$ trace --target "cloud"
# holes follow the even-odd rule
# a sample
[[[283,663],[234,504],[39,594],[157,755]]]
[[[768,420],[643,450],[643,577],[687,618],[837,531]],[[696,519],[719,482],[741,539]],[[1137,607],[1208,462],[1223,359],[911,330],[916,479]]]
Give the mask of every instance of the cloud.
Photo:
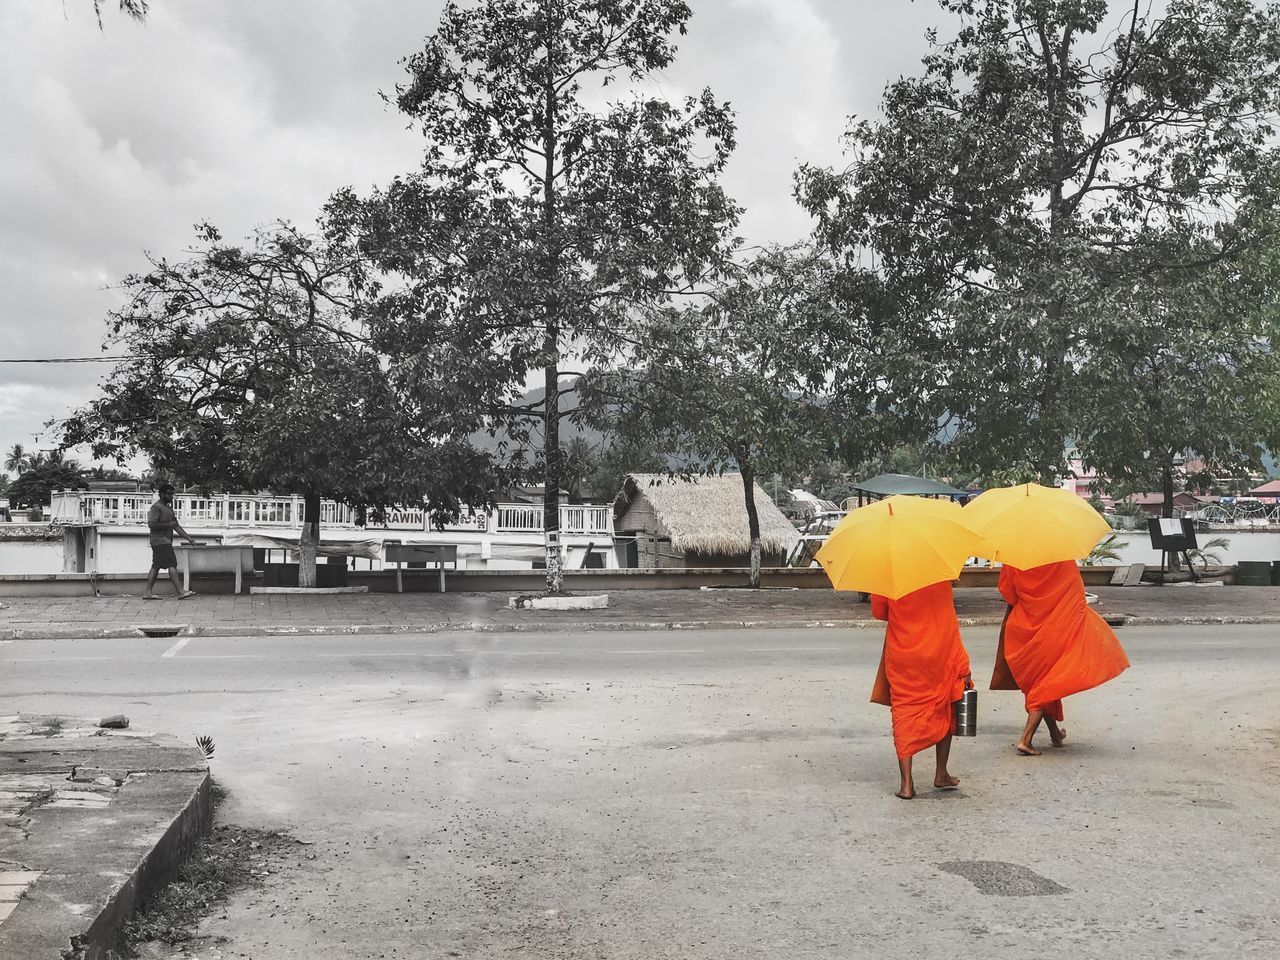
[[[191,225],[208,218],[234,238],[281,216],[307,226],[332,189],[349,183],[362,190],[416,164],[421,145],[416,134],[376,97],[402,80],[401,58],[415,51],[437,22],[442,0],[219,0],[215,3],[156,2],[145,26],[109,12],[100,32],[88,0],[5,0],[0,5],[0,87],[7,92],[0,131],[0,357],[87,356],[99,353],[107,314],[119,301],[110,285],[145,266],[144,251],[179,256],[191,241]],[[741,142],[726,177],[727,188],[748,210],[743,229],[754,242],[796,240],[809,226],[791,198],[791,176],[800,162],[837,163],[846,116],[871,110],[891,72],[911,68],[923,50],[922,27],[938,14],[929,2],[888,4],[874,0],[701,0],[663,87],[676,94],[710,88],[737,109]],[[0,443],[28,442],[44,421],[92,398],[105,365],[40,366],[0,364]]]

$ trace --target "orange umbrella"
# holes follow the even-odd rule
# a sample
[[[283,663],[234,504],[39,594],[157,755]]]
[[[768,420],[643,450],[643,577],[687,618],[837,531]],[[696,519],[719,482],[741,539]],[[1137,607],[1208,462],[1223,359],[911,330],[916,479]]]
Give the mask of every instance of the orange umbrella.
[[[896,599],[930,584],[956,579],[966,560],[981,548],[981,539],[965,521],[964,512],[954,503],[900,494],[853,510],[837,525],[816,556],[836,590],[857,590]]]
[[[1012,487],[996,488],[984,492],[963,508],[965,522],[983,537],[985,544],[978,555],[1025,570],[1059,561],[1085,558],[1104,535],[1110,532],[1110,524],[1086,501],[1068,490],[1028,483]]]

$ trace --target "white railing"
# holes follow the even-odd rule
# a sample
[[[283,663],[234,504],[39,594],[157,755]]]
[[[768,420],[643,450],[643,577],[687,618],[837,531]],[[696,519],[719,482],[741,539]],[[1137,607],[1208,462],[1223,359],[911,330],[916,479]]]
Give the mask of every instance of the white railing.
[[[590,505],[568,505],[560,507],[560,528],[562,533],[575,535],[612,534],[612,511],[610,507]]]
[[[496,527],[496,532],[537,532],[543,530],[543,507],[536,505],[512,504],[499,505],[497,510]]]
[[[202,527],[241,528],[300,528],[302,521],[304,500],[300,497],[177,494],[173,506],[181,524]],[[154,496],[149,494],[132,495],[78,491],[60,491],[52,494],[51,517],[55,522],[118,525],[145,525]],[[498,504],[494,510],[477,510],[443,526],[446,531],[498,534],[534,534],[543,529],[543,506],[536,504]],[[578,536],[613,536],[612,508],[601,505],[561,505],[560,510],[560,533]],[[421,507],[390,507],[385,526],[369,525],[368,529],[405,530],[436,529],[432,516]],[[321,526],[328,528],[357,528],[355,509],[326,499],[321,502]]]

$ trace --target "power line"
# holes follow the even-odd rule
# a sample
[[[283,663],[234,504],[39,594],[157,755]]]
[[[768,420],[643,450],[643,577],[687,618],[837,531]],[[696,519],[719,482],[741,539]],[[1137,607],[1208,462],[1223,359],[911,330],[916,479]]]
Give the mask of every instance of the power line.
[[[0,363],[19,364],[36,364],[47,363],[52,364],[75,363],[118,362],[137,358],[136,354],[123,356],[78,357],[43,358],[0,358]]]
[[[352,335],[341,341],[281,342],[257,347],[228,345],[215,347],[211,352],[228,359],[240,359],[256,357],[262,352],[340,348],[354,343],[371,344],[371,338]],[[57,364],[110,362],[114,363],[135,360],[156,359],[166,361],[183,358],[178,354],[168,357],[158,355],[134,353],[135,354],[82,357],[10,358],[0,358],[0,364]]]

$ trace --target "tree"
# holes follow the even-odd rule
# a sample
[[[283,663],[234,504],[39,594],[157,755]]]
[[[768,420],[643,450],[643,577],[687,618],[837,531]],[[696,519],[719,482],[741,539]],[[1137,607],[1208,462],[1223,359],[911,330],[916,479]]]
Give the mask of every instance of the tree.
[[[702,307],[666,308],[633,353],[631,369],[598,372],[585,379],[584,389],[597,409],[612,404],[614,422],[624,422],[678,455],[679,467],[667,471],[673,474],[719,473],[735,467],[741,475],[750,544],[750,586],[759,587],[761,556],[760,527],[754,492],[756,482],[813,462],[839,445],[838,417],[825,347],[836,317],[824,285],[827,275],[821,262],[786,250],[769,250],[752,259],[733,281],[723,284]]]
[[[13,505],[31,507],[48,505],[51,501],[51,493],[56,490],[67,490],[82,489],[86,486],[75,466],[59,462],[46,462],[23,471],[9,486],[8,495]]]
[[[1075,440],[1082,460],[1104,476],[1136,490],[1162,490],[1164,517],[1172,517],[1178,464],[1190,453],[1202,458],[1211,473],[1234,475],[1262,471],[1264,454],[1280,449],[1280,422],[1267,415],[1268,401],[1280,383],[1280,317],[1275,294],[1280,253],[1267,249],[1229,269],[1221,265],[1200,272],[1157,271],[1140,283],[1112,284],[1100,300],[1099,320],[1086,329],[1087,352],[1076,363],[1084,431]],[[1198,254],[1169,237],[1171,260],[1193,260]]]
[[[129,481],[136,482],[137,478],[127,471],[119,469],[98,466],[81,471],[83,479],[97,481]]]
[[[421,171],[400,178],[361,204],[349,191],[336,195],[329,208],[333,223],[358,234],[378,266],[404,281],[383,299],[371,322],[380,345],[394,356],[432,374],[433,382],[464,382],[495,396],[491,425],[517,449],[538,441],[545,498],[544,522],[548,592],[560,591],[559,490],[564,477],[560,399],[573,385],[577,366],[608,365],[628,340],[639,310],[691,289],[718,265],[739,213],[716,183],[734,142],[731,112],[706,91],[679,104],[639,93],[608,103],[609,88],[619,80],[642,82],[670,65],[676,52],[670,36],[684,31],[691,8],[676,0],[486,0],[469,9],[448,2],[436,33],[407,61],[408,81],[396,90],[396,104],[423,132],[426,146]],[[512,402],[538,372],[546,393],[537,406]]]
[[[30,465],[30,455],[21,443],[15,443],[5,455],[4,468],[6,472],[22,473]]]
[[[76,460],[67,458],[65,448],[55,448],[48,450],[39,450],[30,456],[27,461],[29,469],[44,467],[61,467],[77,473],[81,472],[80,464]]]
[[[667,471],[671,464],[670,452],[661,446],[661,441],[639,434],[633,426],[624,422],[618,422],[614,430],[605,435],[591,469],[584,478],[583,485],[593,498],[611,502],[622,490],[626,475],[634,473],[662,473]]]
[[[119,8],[120,12],[133,19],[140,22],[144,22],[149,11],[149,0],[119,0]],[[103,26],[102,15],[102,8],[108,4],[108,0],[93,0],[94,11],[100,30]]]
[[[1136,0],[1114,24],[1106,0],[939,0],[962,24],[954,40],[933,43],[921,76],[900,79],[886,87],[880,120],[857,122],[847,134],[855,159],[847,170],[801,169],[798,198],[817,219],[817,235],[830,251],[855,265],[871,260],[901,312],[928,318],[948,348],[934,357],[932,400],[950,421],[942,434],[967,462],[985,470],[1024,460],[1042,477],[1061,471],[1064,442],[1082,428],[1074,358],[1096,350],[1083,338],[1095,332],[1109,288],[1141,288],[1157,270],[1195,272],[1233,261],[1261,239],[1236,225],[1238,208],[1269,203],[1268,151],[1280,80],[1280,8],[1238,0],[1172,0],[1159,11]],[[1162,233],[1170,230],[1188,238],[1192,259],[1170,261]]]
[[[151,258],[151,271],[125,279],[126,306],[111,315],[109,343],[126,348],[131,358],[118,366],[104,385],[102,397],[63,423],[63,444],[91,443],[95,457],[123,459],[140,451],[149,454],[153,467],[202,486],[302,494],[305,506],[300,542],[300,585],[314,587],[321,498],[327,497],[378,513],[388,504],[423,504],[441,519],[456,515],[464,504],[488,503],[494,483],[487,457],[474,451],[464,438],[480,422],[462,404],[405,407],[382,358],[369,346],[358,319],[365,278],[358,257],[282,224],[258,233],[248,247],[224,243],[215,228],[202,226],[192,258],[178,263]]]

